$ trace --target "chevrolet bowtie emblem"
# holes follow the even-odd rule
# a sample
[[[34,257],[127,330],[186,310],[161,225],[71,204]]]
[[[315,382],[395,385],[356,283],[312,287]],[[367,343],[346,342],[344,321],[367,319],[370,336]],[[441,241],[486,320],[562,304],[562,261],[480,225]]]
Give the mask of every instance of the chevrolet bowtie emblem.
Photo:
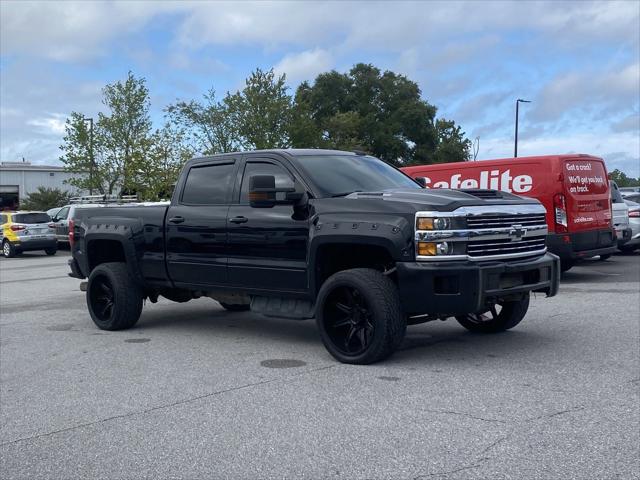
[[[509,236],[511,237],[512,241],[520,241],[526,234],[526,228],[523,228],[522,225],[518,224],[517,225],[513,225],[509,232]]]

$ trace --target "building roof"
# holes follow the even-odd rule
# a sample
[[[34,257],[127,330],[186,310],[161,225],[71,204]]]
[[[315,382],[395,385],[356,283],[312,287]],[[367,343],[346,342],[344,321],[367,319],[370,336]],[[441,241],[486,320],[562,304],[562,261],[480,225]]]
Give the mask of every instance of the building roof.
[[[9,171],[43,171],[64,172],[66,168],[62,166],[44,165],[34,165],[29,162],[16,162],[4,161],[0,163],[0,170]]]

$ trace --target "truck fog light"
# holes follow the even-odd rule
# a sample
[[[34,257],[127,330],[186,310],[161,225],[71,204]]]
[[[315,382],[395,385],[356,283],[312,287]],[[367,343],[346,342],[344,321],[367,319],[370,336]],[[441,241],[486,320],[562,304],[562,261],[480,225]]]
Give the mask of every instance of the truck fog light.
[[[422,256],[426,256],[447,255],[451,253],[452,247],[449,243],[445,242],[431,243],[433,242],[418,242],[417,249],[418,255]]]

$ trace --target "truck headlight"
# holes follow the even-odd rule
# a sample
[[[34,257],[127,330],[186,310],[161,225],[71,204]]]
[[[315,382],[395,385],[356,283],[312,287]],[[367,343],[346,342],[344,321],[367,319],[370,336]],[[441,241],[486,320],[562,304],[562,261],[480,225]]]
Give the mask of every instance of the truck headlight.
[[[418,255],[423,256],[430,256],[447,255],[451,254],[453,249],[451,244],[447,242],[418,242],[417,247],[417,251]]]
[[[450,228],[451,222],[449,218],[443,217],[437,217],[433,218],[429,217],[418,217],[416,220],[416,230],[445,230]]]

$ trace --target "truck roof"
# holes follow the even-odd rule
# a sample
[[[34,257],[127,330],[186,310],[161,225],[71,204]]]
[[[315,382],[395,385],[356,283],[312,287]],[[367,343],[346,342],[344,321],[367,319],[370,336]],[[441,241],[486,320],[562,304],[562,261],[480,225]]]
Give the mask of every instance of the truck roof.
[[[250,154],[263,153],[286,154],[293,156],[329,155],[351,155],[355,156],[363,154],[359,152],[325,149],[318,149],[309,148],[305,149],[274,149],[252,150],[241,152],[232,152],[210,155],[205,155],[193,158],[192,160],[197,160],[213,158],[221,158],[233,155]]]

